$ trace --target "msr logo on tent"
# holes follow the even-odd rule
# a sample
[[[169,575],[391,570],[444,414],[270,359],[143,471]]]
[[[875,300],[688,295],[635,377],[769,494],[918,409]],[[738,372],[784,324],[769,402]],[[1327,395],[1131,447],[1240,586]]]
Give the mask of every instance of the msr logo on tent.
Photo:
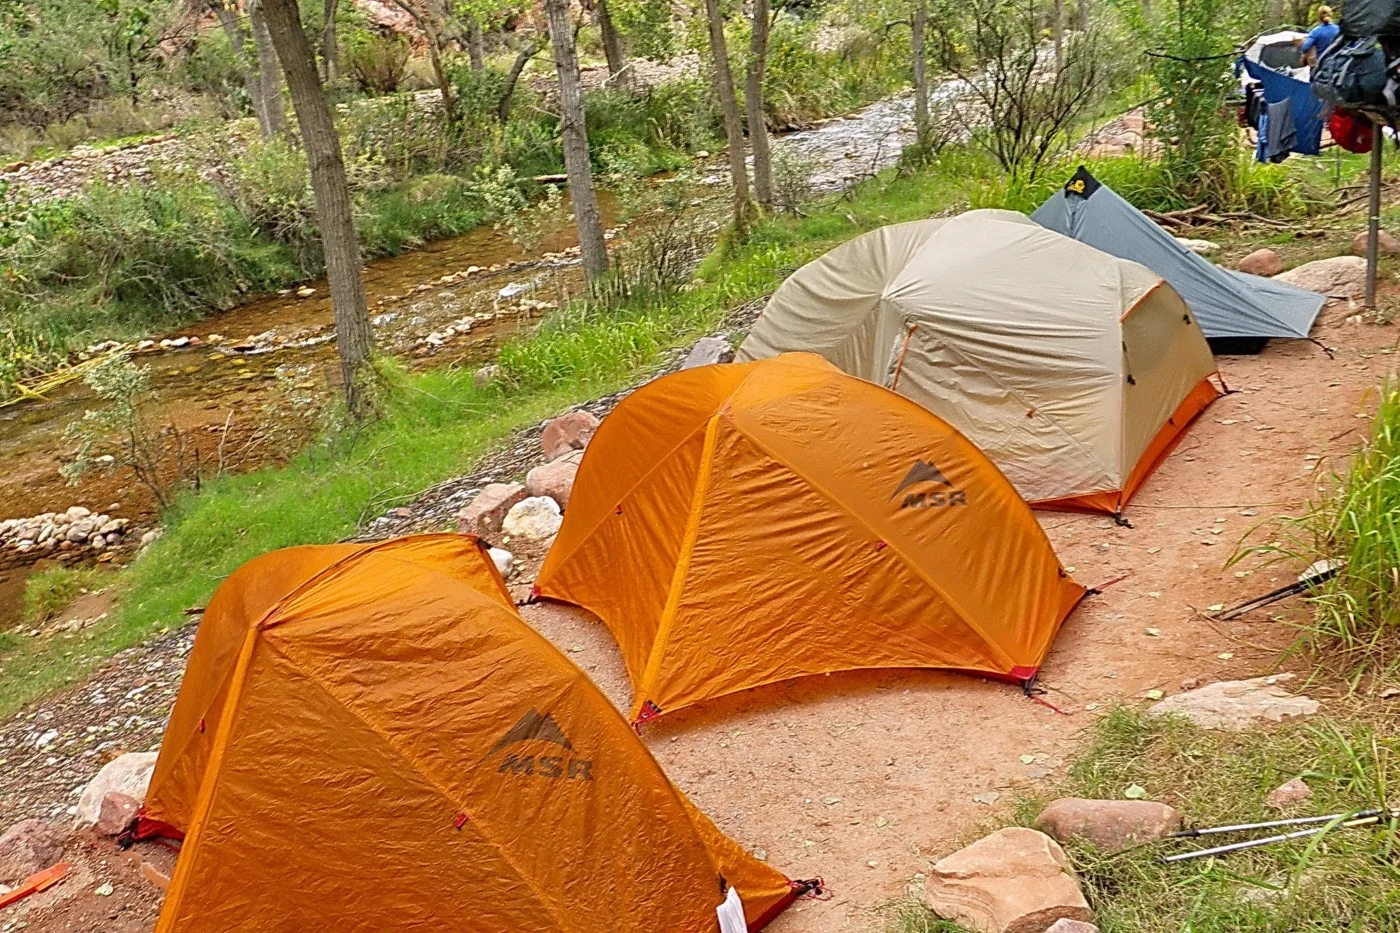
[[[523,754],[513,752],[503,756],[496,773],[509,773],[519,776],[532,776],[552,780],[558,779],[592,781],[592,761],[574,756]],[[521,743],[543,742],[555,745],[571,753],[576,749],[550,713],[542,714],[532,707],[520,720],[497,741],[488,754],[488,758],[509,747]]]
[[[937,465],[919,458],[911,467],[892,495],[891,500],[904,492],[904,498],[899,508],[925,508],[967,505],[965,490],[952,488],[952,484]],[[947,487],[943,488],[919,488],[915,487]]]

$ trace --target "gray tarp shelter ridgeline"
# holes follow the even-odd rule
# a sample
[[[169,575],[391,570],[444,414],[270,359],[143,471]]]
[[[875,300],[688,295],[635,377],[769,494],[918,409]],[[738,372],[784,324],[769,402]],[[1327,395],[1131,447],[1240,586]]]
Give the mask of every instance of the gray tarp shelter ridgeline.
[[[1314,321],[1326,301],[1325,296],[1281,282],[1220,268],[1184,247],[1142,213],[1081,167],[1068,184],[1037,209],[1031,217],[1043,226],[1118,257],[1143,264],[1164,278],[1191,307],[1206,338],[1307,338]]]

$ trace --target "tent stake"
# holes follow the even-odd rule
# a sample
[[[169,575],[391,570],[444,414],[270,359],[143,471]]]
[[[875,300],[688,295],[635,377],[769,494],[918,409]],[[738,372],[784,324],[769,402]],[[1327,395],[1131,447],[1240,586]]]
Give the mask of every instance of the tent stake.
[[[1376,309],[1377,287],[1378,243],[1381,203],[1381,183],[1383,150],[1385,138],[1380,124],[1373,121],[1373,143],[1371,151],[1369,186],[1368,235],[1366,257],[1366,276],[1365,309],[1371,311]]]

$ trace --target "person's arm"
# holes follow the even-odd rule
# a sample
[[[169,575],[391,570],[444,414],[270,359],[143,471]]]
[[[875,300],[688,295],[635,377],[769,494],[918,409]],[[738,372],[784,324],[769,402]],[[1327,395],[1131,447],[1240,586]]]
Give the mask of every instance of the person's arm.
[[[1316,47],[1318,39],[1318,32],[1321,27],[1316,27],[1311,30],[1300,46],[1300,50],[1302,54],[1306,54],[1311,51]]]

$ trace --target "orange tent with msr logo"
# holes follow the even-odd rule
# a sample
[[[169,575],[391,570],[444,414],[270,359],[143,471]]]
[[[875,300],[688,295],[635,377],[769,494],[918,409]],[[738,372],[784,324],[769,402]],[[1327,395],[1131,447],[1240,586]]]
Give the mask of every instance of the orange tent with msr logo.
[[[634,689],[635,723],[712,698],[805,675],[868,668],[951,668],[1028,683],[1035,676],[1063,620],[1085,593],[1063,570],[1034,515],[996,466],[962,435],[923,407],[879,386],[848,376],[814,354],[788,354],[759,362],[700,367],[661,378],[627,397],[601,425],[580,466],[562,528],[538,576],[537,594],[582,605],[603,619],[617,639]]]
[[[208,607],[167,732],[147,802],[145,830],[185,836],[156,933],[432,930],[478,933],[614,933],[625,929],[697,933],[760,928],[804,890],[727,838],[670,783],[648,750],[588,677],[520,618],[491,561],[475,537],[430,535],[373,544],[291,548],[254,559],[223,583]]]

